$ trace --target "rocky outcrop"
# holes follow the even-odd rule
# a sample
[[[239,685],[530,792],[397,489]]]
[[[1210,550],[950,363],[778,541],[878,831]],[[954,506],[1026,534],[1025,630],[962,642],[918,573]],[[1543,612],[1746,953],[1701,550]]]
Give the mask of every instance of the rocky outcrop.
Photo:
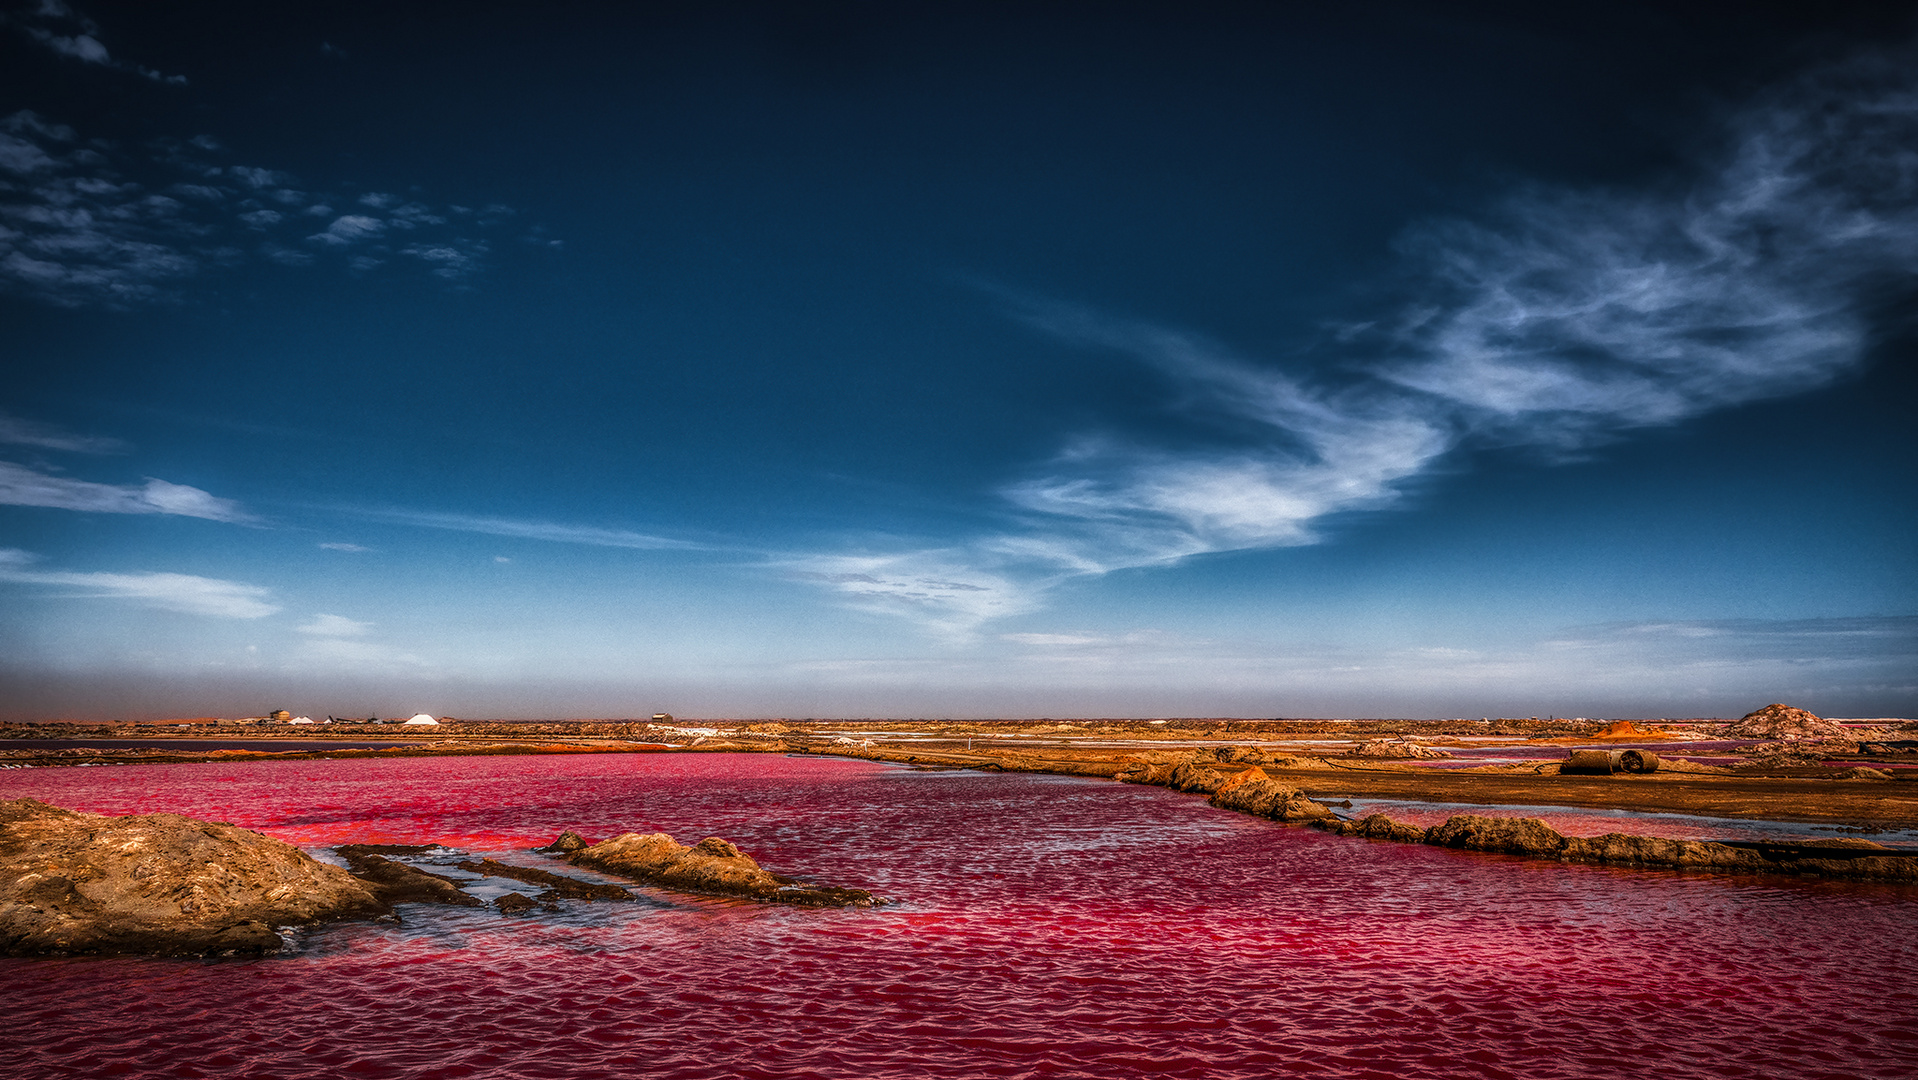
[[[683,891],[796,905],[870,907],[887,902],[865,890],[811,885],[767,871],[728,841],[711,837],[690,848],[679,844],[664,833],[647,834],[629,833],[578,849],[565,857],[571,863],[650,885]]]
[[[1122,766],[1115,774],[1115,778],[1123,782],[1168,787],[1174,774],[1181,768],[1202,760],[1197,751],[1172,754],[1154,754],[1135,756],[1122,759]]]
[[[1435,846],[1535,857],[1557,857],[1566,839],[1537,818],[1498,818],[1473,815],[1457,815],[1425,832],[1424,842]]]
[[[1408,843],[1421,843],[1425,841],[1426,830],[1395,821],[1383,814],[1372,814],[1357,822],[1333,819],[1329,818],[1313,823],[1316,827],[1344,836]]]
[[[1850,738],[1854,734],[1843,726],[1823,719],[1805,710],[1779,703],[1775,703],[1748,714],[1722,729],[1721,735],[1736,738],[1797,739],[1831,737]]]
[[[1213,789],[1209,802],[1213,806],[1283,822],[1319,820],[1333,817],[1330,809],[1306,796],[1301,790],[1272,779],[1261,768],[1254,766],[1225,779]]]
[[[70,811],[29,799],[0,802],[0,952],[16,955],[63,953],[135,953],[169,955],[254,955],[279,951],[284,943],[276,928],[390,913],[390,907],[344,870],[318,862],[293,846],[250,830],[168,814],[113,817]]]

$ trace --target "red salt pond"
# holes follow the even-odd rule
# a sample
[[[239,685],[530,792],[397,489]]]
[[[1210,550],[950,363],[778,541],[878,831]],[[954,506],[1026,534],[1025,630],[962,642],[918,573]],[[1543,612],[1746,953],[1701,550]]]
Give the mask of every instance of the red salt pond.
[[[729,837],[773,868],[882,892],[902,902],[879,910],[801,910],[648,893],[656,904],[572,904],[561,913],[509,919],[490,909],[404,908],[404,926],[340,924],[311,933],[297,955],[248,962],[111,959],[0,960],[0,1077],[442,1078],[707,1077],[1614,1077],[1911,1077],[1918,1032],[1918,893],[1902,888],[1568,866],[1337,838],[1215,810],[1193,796],[1102,781],[1018,775],[912,772],[872,763],[754,756],[596,755],[283,762],[11,771],[0,775],[0,794],[107,813],[170,811],[250,826],[313,849],[342,842],[440,842],[540,863],[522,851],[572,826],[592,838],[632,830]]]

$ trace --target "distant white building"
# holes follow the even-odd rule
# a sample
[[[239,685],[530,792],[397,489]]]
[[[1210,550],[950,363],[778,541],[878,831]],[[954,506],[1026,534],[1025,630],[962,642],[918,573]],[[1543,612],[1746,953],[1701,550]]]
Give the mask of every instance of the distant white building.
[[[309,717],[301,716],[290,719],[287,723],[292,724],[297,724],[310,725],[316,722]]]
[[[437,726],[439,722],[429,714],[422,713],[414,716],[403,723],[410,725],[433,725]]]

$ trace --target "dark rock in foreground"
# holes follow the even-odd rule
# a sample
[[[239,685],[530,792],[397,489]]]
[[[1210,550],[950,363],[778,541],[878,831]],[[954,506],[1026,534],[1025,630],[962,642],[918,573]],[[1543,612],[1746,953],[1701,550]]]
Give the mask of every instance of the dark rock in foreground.
[[[278,951],[284,944],[276,928],[390,913],[391,908],[342,869],[320,863],[291,845],[249,830],[167,814],[114,817],[70,811],[29,799],[0,802],[0,951],[11,955],[103,953],[178,955],[254,955]]]
[[[864,890],[810,885],[767,871],[728,841],[709,837],[693,847],[681,846],[668,835],[627,833],[562,855],[571,863],[654,886],[709,895],[738,897],[777,903],[811,906],[873,907],[885,903],[885,899]],[[547,851],[566,846],[557,841]]]
[[[433,845],[344,845],[333,850],[349,863],[353,874],[385,904],[412,903],[432,903],[471,907],[481,906],[482,901],[462,891],[458,882],[387,858],[379,852],[414,853],[433,849]]]

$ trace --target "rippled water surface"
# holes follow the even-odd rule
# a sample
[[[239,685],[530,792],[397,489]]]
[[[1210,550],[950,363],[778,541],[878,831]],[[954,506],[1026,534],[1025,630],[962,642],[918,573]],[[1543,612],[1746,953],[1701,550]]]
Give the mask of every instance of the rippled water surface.
[[[641,904],[570,904],[562,913],[510,919],[490,909],[403,908],[404,926],[336,925],[309,934],[297,955],[258,961],[193,962],[143,959],[0,960],[0,1076],[313,1078],[1317,1076],[1362,1077],[1911,1077],[1918,1039],[1918,896],[1911,889],[1565,866],[1337,838],[1215,810],[1193,796],[1103,781],[1012,775],[910,772],[876,764],[754,755],[608,756],[312,761],[13,771],[0,776],[0,794],[108,813],[172,811],[253,827],[312,849],[343,842],[439,842],[541,865],[524,850],[572,827],[593,838],[631,830],[726,836],[774,869],[883,892],[901,903],[875,911],[781,909],[647,891]]]

